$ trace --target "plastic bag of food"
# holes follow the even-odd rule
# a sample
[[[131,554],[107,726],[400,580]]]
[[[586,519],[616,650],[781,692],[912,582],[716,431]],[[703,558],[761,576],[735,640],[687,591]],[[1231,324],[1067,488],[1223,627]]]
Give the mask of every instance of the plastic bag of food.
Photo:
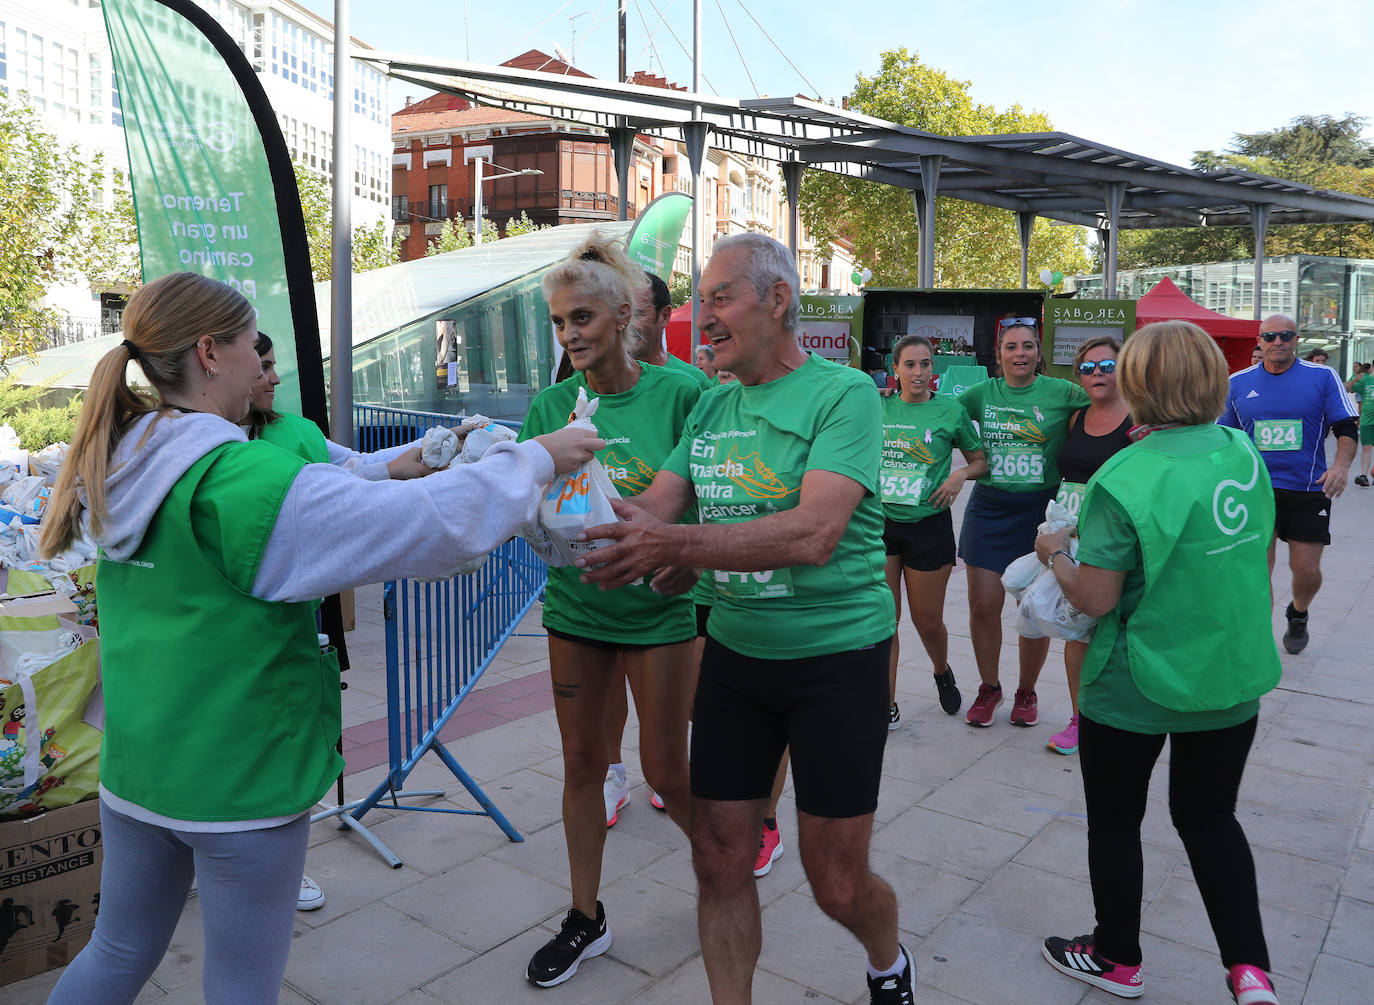
[[[35,453],[30,453],[28,460],[31,474],[46,478],[49,484],[54,484],[63,462],[69,445],[64,442],[56,442]]]
[[[1024,593],[1045,569],[1037,554],[1033,552],[1012,561],[1007,567],[1002,576],[1002,582],[1005,589],[1019,604]]]
[[[443,427],[436,427],[428,430],[423,437],[420,445],[422,461],[431,468],[439,469],[448,466],[460,449],[459,437],[454,430]]]
[[[1086,641],[1091,635],[1097,618],[1082,613],[1070,603],[1052,570],[1041,565],[1041,572],[1020,596],[1017,624],[1017,634],[1027,638],[1055,638],[1068,641]],[[1070,539],[1068,547],[1072,556],[1077,553],[1077,540]]]
[[[600,462],[594,456],[590,461],[569,472],[555,477],[546,492],[537,514],[538,529],[533,536],[523,535],[539,551],[541,541],[551,554],[544,559],[552,566],[572,566],[579,557],[613,543],[605,539],[582,541],[577,539],[586,528],[618,521],[610,502],[621,497]],[[599,399],[588,401],[585,388],[580,388],[572,419],[568,425],[597,432],[593,420]]]
[[[497,443],[517,440],[517,434],[512,430],[480,414],[475,414],[465,420],[463,425],[470,428],[463,440],[460,456],[460,463],[472,463],[480,459],[491,446]]]

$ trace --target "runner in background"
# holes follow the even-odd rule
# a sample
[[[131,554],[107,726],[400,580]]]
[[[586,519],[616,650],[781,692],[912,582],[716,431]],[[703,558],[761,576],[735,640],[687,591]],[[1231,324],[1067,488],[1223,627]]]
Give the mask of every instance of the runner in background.
[[[718,383],[714,349],[708,345],[702,345],[697,348],[695,354],[695,365],[706,375],[713,385]]]
[[[549,568],[543,619],[548,638],[551,679],[563,757],[563,814],[573,903],[557,935],[535,953],[527,966],[527,980],[547,988],[572,978],[582,960],[605,953],[612,940],[604,908],[598,897],[606,832],[604,784],[608,766],[607,714],[618,680],[612,670],[623,665],[634,695],[640,726],[640,760],[645,779],[664,799],[669,816],[686,832],[691,818],[686,747],[694,624],[691,602],[684,596],[663,596],[645,581],[611,593],[582,582],[576,567]],[[631,326],[636,298],[646,279],[619,247],[596,236],[546,273],[542,284],[557,339],[576,371],[572,377],[536,395],[520,434],[520,440],[565,426],[581,388],[599,399],[594,421],[607,446],[597,454],[623,498],[645,490],[678,440],[701,391],[693,378],[632,360],[631,351],[638,334]]]
[[[1361,487],[1370,487],[1371,454],[1374,454],[1374,375],[1371,375],[1369,364],[1356,364],[1355,375],[1345,383],[1346,389],[1354,394],[1359,402],[1359,439],[1361,446],[1358,473],[1354,480],[1355,484]]]
[[[646,285],[640,290],[632,324],[639,337],[632,355],[638,361],[686,375],[704,391],[711,386],[711,380],[700,370],[666,351],[666,327],[673,309],[667,284],[656,275],[645,271]],[[625,667],[618,663],[615,669],[607,713],[607,738],[610,762],[603,786],[607,828],[618,821],[618,811],[629,803],[629,786],[622,750],[624,729],[628,718]],[[665,810],[663,800],[651,789],[650,802],[655,809]],[[695,688],[694,671],[691,691]],[[699,657],[692,662],[695,669]]]
[[[1116,369],[1120,343],[1108,336],[1096,336],[1085,341],[1076,353],[1073,364],[1080,384],[1090,398],[1090,404],[1070,417],[1068,431],[1059,453],[1058,462],[1062,481],[1057,499],[1077,518],[1087,483],[1107,459],[1130,443],[1128,432],[1132,424],[1129,408],[1119,393]],[[1047,742],[1048,748],[1064,755],[1076,754],[1078,747],[1079,719],[1078,696],[1081,670],[1088,642],[1065,641],[1064,659],[1073,716],[1065,729],[1053,735]]]
[[[1025,317],[1002,318],[997,324],[997,359],[1002,375],[966,389],[957,399],[978,426],[990,469],[978,480],[965,511],[958,552],[967,565],[971,636],[982,684],[966,716],[968,724],[987,728],[1004,699],[998,673],[1002,637],[1002,611],[1005,595],[1000,577],[1011,561],[1033,550],[1036,531],[1060,485],[1057,457],[1072,412],[1089,404],[1088,395],[1074,383],[1042,375],[1043,363],[1036,319]],[[1019,679],[1009,722],[1027,728],[1038,723],[1038,703],[1035,688],[1049,650],[1049,639],[1019,639]]]
[[[1308,644],[1309,607],[1322,583],[1320,565],[1323,548],[1330,544],[1330,505],[1343,492],[1356,451],[1359,421],[1340,382],[1332,368],[1296,359],[1297,324],[1285,315],[1274,315],[1261,322],[1259,339],[1265,363],[1232,375],[1226,407],[1218,422],[1244,430],[1255,442],[1269,472],[1276,501],[1276,539],[1287,542],[1292,580],[1292,599],[1285,611],[1287,627],[1281,642],[1288,653],[1299,654]],[[1324,443],[1328,428],[1337,434],[1337,452],[1333,463],[1328,469]],[[1277,543],[1270,541],[1269,563],[1272,574]]]
[[[945,595],[957,552],[950,507],[967,480],[986,474],[987,464],[980,439],[965,409],[954,398],[934,396],[929,387],[933,362],[931,342],[916,334],[897,339],[892,354],[899,391],[883,401],[884,444],[880,482],[885,522],[886,580],[893,595],[898,623],[902,612],[902,588],[905,583],[909,613],[932,664],[935,687],[942,710],[949,715],[957,714],[963,700],[948,662],[948,635],[944,621]],[[889,729],[899,728],[901,720],[896,694],[899,637],[894,634],[889,667]],[[951,472],[952,450],[959,447],[967,465]]]

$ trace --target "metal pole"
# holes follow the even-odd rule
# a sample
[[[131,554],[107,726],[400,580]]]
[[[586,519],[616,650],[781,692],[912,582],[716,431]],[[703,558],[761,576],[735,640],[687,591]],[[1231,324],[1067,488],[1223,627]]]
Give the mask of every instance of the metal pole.
[[[482,218],[483,214],[483,193],[482,189],[483,177],[483,157],[473,157],[474,173],[474,228],[473,245],[481,245],[483,228]]]
[[[1262,320],[1262,302],[1264,249],[1270,209],[1269,204],[1256,204],[1251,205],[1252,224],[1255,240],[1254,267],[1254,295],[1253,316],[1254,320]]]
[[[919,254],[918,259],[921,287],[930,289],[935,287],[935,268],[934,264],[935,242],[935,223],[939,177],[943,159],[943,155],[922,155],[920,159],[920,176],[922,187],[922,197],[918,205],[918,215],[921,206],[924,205],[924,218],[918,221]]]
[[[1032,211],[1016,211],[1020,250],[1020,289],[1028,289],[1029,246],[1036,214]]]
[[[349,29],[349,0],[335,0],[334,47],[332,222],[330,405],[330,432],[332,441],[345,446],[353,445],[353,387],[351,306],[352,250],[351,230],[352,162],[350,123],[352,108],[351,60]]]
[[[693,182],[691,216],[692,245],[691,306],[692,327],[695,334],[698,311],[699,288],[704,239],[703,201],[705,197],[703,172],[704,164],[704,143],[706,128],[702,124],[699,136],[701,152],[694,158],[690,157],[692,141],[689,135],[689,158],[692,162]],[[693,55],[692,94],[700,94],[701,85],[702,0],[693,0]],[[700,103],[693,105],[693,124],[699,123],[702,115]]]
[[[618,80],[622,83],[626,82],[627,78],[626,45],[627,19],[627,0],[619,0],[618,7]]]
[[[1126,185],[1122,182],[1111,182],[1106,185],[1106,213],[1108,225],[1107,243],[1104,262],[1104,299],[1116,299],[1119,295],[1117,288],[1117,266],[1119,242],[1119,216],[1123,203]]]

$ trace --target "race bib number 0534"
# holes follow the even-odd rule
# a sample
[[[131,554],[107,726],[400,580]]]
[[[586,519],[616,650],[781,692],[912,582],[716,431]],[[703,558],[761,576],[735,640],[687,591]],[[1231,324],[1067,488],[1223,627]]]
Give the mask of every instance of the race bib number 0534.
[[[881,500],[884,504],[892,506],[919,506],[927,492],[929,482],[926,465],[920,465],[913,469],[904,469],[882,468],[880,475]]]

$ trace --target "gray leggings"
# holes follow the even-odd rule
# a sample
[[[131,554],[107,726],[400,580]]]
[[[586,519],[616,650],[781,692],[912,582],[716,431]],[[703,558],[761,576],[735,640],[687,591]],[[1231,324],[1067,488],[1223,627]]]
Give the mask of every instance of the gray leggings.
[[[112,809],[102,801],[103,855],[100,904],[92,941],[69,965],[49,998],[49,1005],[109,1005],[132,1003],[164,956],[184,907],[192,878],[196,876],[205,936],[203,988],[207,1005],[260,1005],[277,1002],[292,940],[293,923],[309,838],[309,817],[306,813],[288,824],[269,829],[219,833],[200,833],[176,831],[137,821]]]

